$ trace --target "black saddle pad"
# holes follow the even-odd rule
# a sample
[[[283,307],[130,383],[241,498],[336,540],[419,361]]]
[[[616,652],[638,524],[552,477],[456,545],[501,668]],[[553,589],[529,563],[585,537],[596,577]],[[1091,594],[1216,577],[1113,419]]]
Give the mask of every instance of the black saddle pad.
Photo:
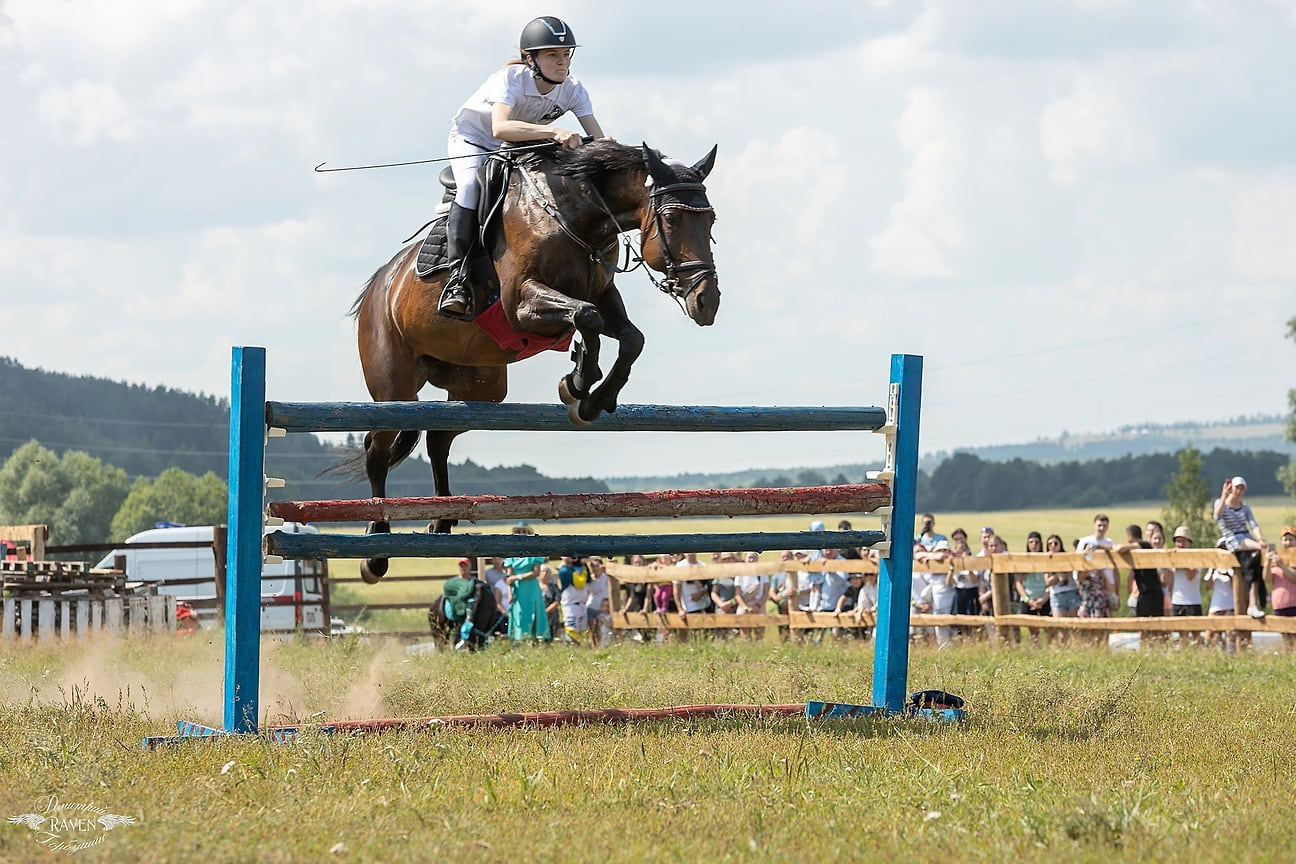
[[[447,269],[449,265],[447,253],[447,215],[442,215],[434,219],[420,247],[415,264],[415,273],[420,278],[426,279],[439,271]]]

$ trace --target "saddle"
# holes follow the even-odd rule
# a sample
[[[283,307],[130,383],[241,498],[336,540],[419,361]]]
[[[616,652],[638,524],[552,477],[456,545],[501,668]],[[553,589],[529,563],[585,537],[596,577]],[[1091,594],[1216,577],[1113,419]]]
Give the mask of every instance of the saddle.
[[[538,158],[533,150],[511,155],[506,150],[487,159],[478,170],[482,192],[478,206],[479,235],[470,254],[471,281],[487,291],[486,304],[479,303],[476,308],[484,308],[498,299],[498,281],[488,251],[498,231],[511,172],[524,162],[533,164]],[[449,209],[457,190],[451,167],[446,165],[437,177],[444,188],[443,196],[420,247],[415,264],[415,274],[425,281],[449,267],[447,252],[447,225]]]

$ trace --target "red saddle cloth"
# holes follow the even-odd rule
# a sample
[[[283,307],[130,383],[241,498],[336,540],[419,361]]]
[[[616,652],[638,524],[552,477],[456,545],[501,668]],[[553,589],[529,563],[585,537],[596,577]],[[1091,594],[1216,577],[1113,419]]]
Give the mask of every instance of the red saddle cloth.
[[[476,324],[502,348],[517,351],[517,359],[524,359],[546,350],[565,351],[569,349],[574,333],[574,329],[556,337],[551,337],[517,331],[509,325],[505,317],[501,302],[497,300],[474,319]]]

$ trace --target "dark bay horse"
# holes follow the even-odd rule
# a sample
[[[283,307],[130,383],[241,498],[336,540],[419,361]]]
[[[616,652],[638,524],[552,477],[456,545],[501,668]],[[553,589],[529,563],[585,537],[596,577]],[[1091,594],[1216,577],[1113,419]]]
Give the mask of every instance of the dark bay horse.
[[[499,283],[501,308],[506,324],[520,334],[555,340],[575,331],[582,339],[573,352],[574,369],[559,382],[559,395],[574,423],[583,424],[617,408],[617,399],[644,344],[643,334],[630,320],[614,280],[618,234],[638,229],[643,262],[666,277],[655,284],[675,298],[699,326],[713,323],[721,297],[711,250],[711,230],[715,217],[703,184],[714,164],[716,147],[693,166],[667,161],[648,146],[631,147],[604,140],[549,154],[534,171],[511,171],[500,226],[488,239],[488,250]],[[447,391],[449,400],[501,402],[507,394],[507,365],[520,359],[518,349],[504,348],[475,323],[440,316],[436,309],[445,273],[423,280],[413,272],[419,243],[404,248],[370,278],[350,311],[357,318],[359,354],[367,386],[374,401],[413,401],[427,383]],[[384,497],[388,471],[407,457],[418,443],[420,430],[366,433],[363,460],[373,497]],[[451,443],[459,432],[425,429],[437,496],[449,495],[448,460]],[[598,364],[601,337],[606,336],[619,342],[616,358],[605,378]],[[361,573],[366,582],[375,583],[388,571],[386,558],[372,558],[362,563]],[[454,522],[440,519],[429,530],[448,533]],[[369,525],[369,533],[389,533],[388,522]]]

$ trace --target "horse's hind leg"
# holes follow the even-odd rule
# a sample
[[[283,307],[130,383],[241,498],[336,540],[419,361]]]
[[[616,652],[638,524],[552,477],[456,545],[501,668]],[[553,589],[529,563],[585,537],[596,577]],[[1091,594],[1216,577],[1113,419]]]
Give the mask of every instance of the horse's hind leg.
[[[447,496],[451,494],[448,472],[449,454],[453,440],[461,433],[457,431],[429,430],[426,435],[427,453],[432,466],[435,491],[436,496]],[[452,527],[458,523],[458,519],[439,518],[428,526],[429,533],[450,533]]]
[[[473,401],[502,402],[507,394],[507,366],[462,366],[444,363],[439,363],[428,369],[428,380],[435,386],[446,390],[450,401]],[[447,496],[451,494],[448,471],[449,454],[453,440],[462,432],[442,430],[427,430],[427,452],[432,468],[436,496]],[[439,518],[428,526],[429,533],[449,533],[458,519]]]
[[[416,446],[419,432],[367,432],[364,440],[366,473],[370,482],[372,498],[386,497],[386,482],[392,463],[401,461]],[[389,558],[376,557],[363,560],[360,568],[361,578],[368,584],[376,584],[388,572]],[[386,521],[369,522],[366,534],[390,534],[390,523]],[[393,451],[399,458],[393,459]]]

